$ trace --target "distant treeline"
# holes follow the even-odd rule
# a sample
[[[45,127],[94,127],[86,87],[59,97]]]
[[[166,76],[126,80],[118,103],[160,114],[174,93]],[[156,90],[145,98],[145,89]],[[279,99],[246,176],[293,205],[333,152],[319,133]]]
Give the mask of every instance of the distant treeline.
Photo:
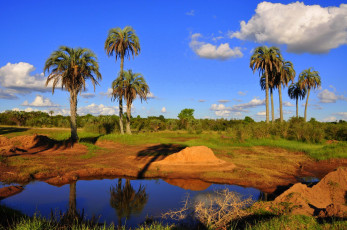
[[[178,119],[168,119],[162,115],[158,116],[150,116],[146,118],[136,117],[131,117],[131,129],[135,132],[144,132],[151,131],[153,132],[167,130],[173,131],[180,130],[186,130],[191,133],[199,134],[206,131],[223,131],[228,138],[233,138],[241,141],[252,138],[257,139],[274,137],[278,137],[286,139],[317,143],[326,140],[332,140],[347,141],[347,122],[341,120],[337,122],[318,122],[313,118],[308,122],[304,122],[303,118],[297,118],[293,117],[288,120],[281,123],[278,118],[274,124],[269,125],[264,122],[255,122],[252,118],[247,116],[242,120],[233,119],[229,120],[225,119],[196,119],[192,116],[181,117]],[[39,111],[32,112],[16,111],[6,111],[0,114],[0,125],[12,125],[32,127],[55,127],[70,128],[70,116],[54,115]],[[119,133],[119,117],[115,115],[103,115],[95,116],[88,114],[84,116],[77,116],[77,126],[88,132],[92,132],[102,134]]]

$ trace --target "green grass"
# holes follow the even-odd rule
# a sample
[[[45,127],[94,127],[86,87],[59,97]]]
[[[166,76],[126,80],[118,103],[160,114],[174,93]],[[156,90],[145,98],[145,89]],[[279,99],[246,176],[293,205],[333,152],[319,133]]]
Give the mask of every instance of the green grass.
[[[246,229],[253,230],[270,230],[285,229],[289,230],[304,229],[310,229],[314,230],[325,229],[347,229],[347,220],[331,220],[331,222],[324,221],[320,224],[315,217],[298,215],[284,215],[282,216],[274,217],[268,220],[261,220],[255,224],[251,225],[249,223]]]
[[[81,142],[81,144],[86,146],[88,148],[88,152],[80,157],[83,159],[89,159],[95,156],[96,156],[96,152],[99,150],[102,150],[103,148],[97,146],[86,142]]]

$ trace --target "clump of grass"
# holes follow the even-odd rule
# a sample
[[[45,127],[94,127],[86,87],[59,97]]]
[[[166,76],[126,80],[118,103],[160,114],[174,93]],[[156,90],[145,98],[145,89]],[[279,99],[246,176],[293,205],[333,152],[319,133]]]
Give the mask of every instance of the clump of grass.
[[[92,144],[85,142],[81,142],[81,144],[86,146],[88,148],[88,152],[80,157],[83,159],[89,159],[95,156],[96,156],[96,152],[103,149],[103,148],[100,147],[93,144]]]

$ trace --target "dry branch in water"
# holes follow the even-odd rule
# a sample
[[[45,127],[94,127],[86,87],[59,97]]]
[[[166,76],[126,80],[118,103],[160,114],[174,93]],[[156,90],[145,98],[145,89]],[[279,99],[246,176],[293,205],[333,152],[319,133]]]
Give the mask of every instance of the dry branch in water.
[[[191,202],[188,196],[182,208],[178,210],[174,211],[170,211],[162,215],[163,218],[169,218],[180,221],[191,218],[198,221],[211,228],[216,229],[226,229],[228,224],[232,221],[236,219],[242,218],[248,214],[245,209],[250,206],[253,202],[252,198],[242,199],[241,195],[234,192],[229,191],[228,188],[220,191],[216,191],[211,194],[207,194],[205,201]]]

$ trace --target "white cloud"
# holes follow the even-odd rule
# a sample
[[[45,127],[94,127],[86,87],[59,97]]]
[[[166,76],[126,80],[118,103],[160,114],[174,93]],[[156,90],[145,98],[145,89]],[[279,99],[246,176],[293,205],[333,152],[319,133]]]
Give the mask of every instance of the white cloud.
[[[162,113],[166,113],[167,112],[165,107],[162,107],[161,111]]]
[[[186,15],[191,16],[195,16],[195,10],[190,10],[192,11],[186,12]]]
[[[29,104],[29,102],[27,100],[22,103],[22,106],[26,106],[41,107],[59,107],[59,105],[55,104],[48,98],[44,98],[43,96],[39,95],[37,95],[33,102]]]
[[[191,36],[191,41],[189,45],[192,50],[200,57],[202,58],[213,59],[226,60],[231,58],[235,58],[242,57],[243,55],[240,47],[236,47],[232,49],[230,47],[228,43],[220,44],[218,47],[209,43],[198,41],[198,39],[202,37],[202,35],[198,33],[196,33]]]
[[[147,95],[147,99],[153,99],[157,97],[152,93],[152,92],[148,92]]]
[[[266,111],[261,111],[256,114],[258,116],[266,116]]]
[[[44,92],[52,90],[52,81],[46,88],[45,86],[46,78],[44,77],[44,73],[36,74],[32,75],[31,73],[35,70],[34,66],[28,63],[23,62],[19,62],[14,64],[8,63],[4,66],[0,68],[0,85],[5,88],[13,90],[13,93],[26,94],[36,91]]]
[[[77,113],[80,115],[92,114],[93,115],[114,115],[118,113],[118,107],[114,106],[106,106],[102,104],[98,105],[93,103],[89,105],[86,105],[88,106],[78,108]]]
[[[14,100],[19,98],[15,95],[15,91],[10,89],[1,89],[0,87],[0,99],[3,99]]]
[[[112,97],[110,96],[112,96],[112,92],[113,92],[112,88],[107,88],[109,89],[105,92],[102,92],[98,93],[102,96]]]
[[[235,116],[236,114],[237,116],[241,115],[241,112],[249,112],[245,109],[250,108],[252,108],[266,104],[265,103],[265,99],[263,100],[257,98],[253,98],[250,102],[241,104],[235,105],[231,107],[227,107],[223,104],[212,104],[210,108],[210,110],[215,112],[216,116],[228,116],[233,112]]]
[[[319,92],[317,96],[320,100],[319,102],[322,103],[336,103],[337,100],[346,100],[347,102],[347,98],[346,98],[342,95],[336,95],[335,92],[332,92],[327,89],[322,90],[324,91]]]
[[[325,118],[321,121],[326,122],[333,122],[337,121],[337,118],[333,116],[330,116]]]
[[[226,103],[230,102],[230,100],[218,100],[219,103]]]
[[[83,93],[82,92],[81,97],[87,99],[96,97],[95,96],[95,94],[93,93]]]
[[[283,106],[288,107],[293,107],[294,105],[290,102],[283,102]]]
[[[343,118],[341,119],[347,120],[347,112],[338,112],[336,113],[335,114],[341,117]]]
[[[262,2],[258,4],[255,13],[248,22],[242,21],[240,24],[241,30],[230,34],[231,38],[235,37],[244,40],[249,40],[261,43],[268,42],[274,44],[287,44],[288,52],[301,53],[307,52],[310,53],[325,53],[334,48],[347,44],[347,4],[342,4],[338,7],[322,7],[318,5],[306,5],[301,2],[297,2],[286,5],[279,3]]]

